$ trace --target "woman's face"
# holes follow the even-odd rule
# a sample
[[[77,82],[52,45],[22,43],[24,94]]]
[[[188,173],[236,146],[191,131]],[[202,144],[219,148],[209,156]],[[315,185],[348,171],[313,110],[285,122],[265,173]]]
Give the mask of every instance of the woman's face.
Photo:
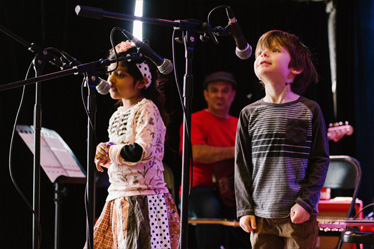
[[[133,77],[127,71],[127,67],[122,65],[119,65],[117,69],[115,71],[111,72],[109,76],[108,77],[108,81],[110,82],[111,86],[110,90],[110,94],[113,99],[127,99],[138,98],[141,94],[141,88],[139,88],[140,81],[135,81]],[[108,67],[108,70],[111,70],[115,68],[116,64],[114,63]]]

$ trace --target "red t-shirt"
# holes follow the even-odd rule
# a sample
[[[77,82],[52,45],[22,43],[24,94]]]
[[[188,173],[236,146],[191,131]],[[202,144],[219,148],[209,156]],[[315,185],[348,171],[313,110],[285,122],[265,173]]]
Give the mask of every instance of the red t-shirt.
[[[198,144],[202,144],[214,146],[235,146],[235,141],[238,118],[231,116],[227,119],[218,118],[205,109],[200,111],[196,112],[191,115],[191,141],[192,145]],[[192,186],[204,185],[205,186],[213,186],[212,176],[213,172],[214,164],[206,164],[194,162],[193,165],[193,182]],[[180,129],[180,151],[182,151],[183,139],[182,140],[183,132],[182,126]]]

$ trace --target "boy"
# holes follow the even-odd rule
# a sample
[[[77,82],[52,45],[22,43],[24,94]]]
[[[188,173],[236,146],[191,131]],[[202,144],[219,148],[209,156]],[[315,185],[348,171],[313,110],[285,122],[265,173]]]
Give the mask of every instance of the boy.
[[[241,111],[237,132],[235,150],[235,190],[237,206],[237,215],[240,220],[240,225],[245,232],[251,232],[251,242],[253,248],[315,248],[318,234],[318,226],[316,218],[320,191],[324,183],[329,163],[327,134],[323,115],[317,103],[299,95],[305,91],[310,82],[318,80],[317,72],[311,60],[311,56],[308,48],[300,42],[297,36],[281,31],[273,30],[261,35],[256,48],[256,59],[254,65],[256,75],[265,89],[265,97],[258,101],[247,106]]]

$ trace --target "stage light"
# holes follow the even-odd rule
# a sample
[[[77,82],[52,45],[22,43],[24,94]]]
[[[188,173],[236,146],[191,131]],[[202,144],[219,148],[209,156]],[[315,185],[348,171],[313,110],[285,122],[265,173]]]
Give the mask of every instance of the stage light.
[[[143,33],[142,26],[142,22],[140,21],[134,21],[133,24],[133,32],[132,32],[135,37],[142,41],[143,36],[142,31]],[[137,16],[142,17],[143,15],[143,0],[135,0],[135,6],[134,15]]]

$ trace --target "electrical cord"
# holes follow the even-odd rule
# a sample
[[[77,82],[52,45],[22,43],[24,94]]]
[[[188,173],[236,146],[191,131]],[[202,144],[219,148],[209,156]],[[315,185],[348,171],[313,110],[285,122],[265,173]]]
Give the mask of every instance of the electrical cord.
[[[357,211],[356,215],[352,218],[353,220],[357,218],[357,216],[367,208],[373,206],[374,206],[374,203],[371,203],[369,204],[364,207],[358,212]]]
[[[16,115],[12,131],[9,152],[9,172],[11,180],[17,191],[28,208],[32,212],[35,217],[37,224],[39,233],[38,236],[38,242],[39,248],[42,240],[42,227],[40,222],[40,218],[37,214],[21,190],[18,184],[15,179],[13,172],[12,165],[12,158],[13,150],[14,138],[19,117],[24,101],[24,98],[26,86],[23,86],[23,89],[19,106]],[[68,53],[52,47],[49,47],[44,50],[56,52],[62,56],[61,61],[57,61],[57,57],[54,57],[54,60],[50,62],[51,64],[59,67],[62,69],[68,68],[72,66],[82,64]],[[90,127],[94,130],[94,126],[89,116],[87,108],[84,99],[83,87],[86,81],[87,75],[85,77],[82,83],[81,96],[84,109],[88,118]],[[26,75],[25,80],[28,79],[33,63],[30,63]],[[95,144],[97,140],[95,132],[93,131]],[[87,214],[87,207],[85,201],[86,212]],[[86,197],[86,191],[85,194]]]
[[[42,238],[42,229],[40,221],[40,218],[31,205],[23,193],[15,179],[13,174],[12,163],[13,146],[15,133],[16,132],[16,128],[21,110],[24,102],[24,96],[26,88],[26,86],[23,86],[23,88],[20,102],[16,115],[12,131],[11,136],[9,152],[9,172],[11,180],[14,186],[24,202],[28,208],[32,213],[35,217],[37,224],[39,233],[38,234],[38,242],[39,248]],[[33,63],[30,63],[29,67],[28,67],[26,75],[25,80],[28,79],[28,76],[33,65]]]

